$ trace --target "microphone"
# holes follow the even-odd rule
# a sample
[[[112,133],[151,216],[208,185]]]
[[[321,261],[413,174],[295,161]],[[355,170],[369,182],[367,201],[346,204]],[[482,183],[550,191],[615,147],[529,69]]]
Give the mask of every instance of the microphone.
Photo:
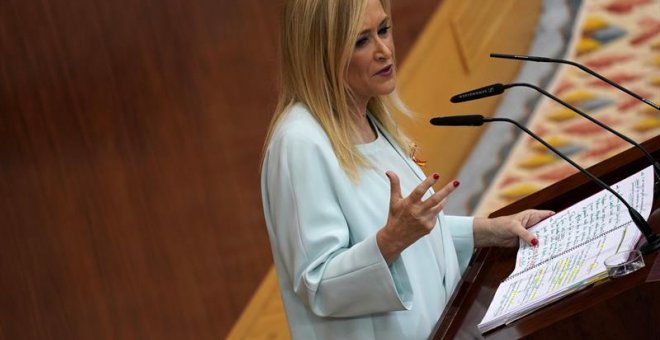
[[[641,252],[646,255],[652,253],[660,248],[660,236],[654,233],[649,225],[639,212],[633,208],[616,192],[611,187],[583,168],[531,131],[516,121],[508,118],[488,118],[481,115],[466,115],[462,116],[454,116],[436,117],[431,119],[430,124],[438,126],[458,126],[457,122],[465,122],[467,126],[480,126],[487,122],[503,121],[513,124],[526,133],[573,166],[597,184],[603,189],[608,191],[614,195],[627,208],[632,220],[643,235],[646,241],[640,248]]]
[[[644,154],[644,155],[653,166],[656,180],[654,190],[655,194],[660,194],[660,165],[646,149],[630,138],[613,129],[612,128],[557,97],[537,86],[527,83],[519,83],[503,84],[497,83],[477,89],[469,91],[454,96],[449,100],[453,103],[458,103],[501,94],[507,89],[513,87],[526,87],[531,88],[550,98],[556,102],[576,113],[634,146]]]
[[[561,63],[574,66],[596,77],[612,86],[658,110],[660,110],[660,105],[642,97],[638,94],[631,91],[619,84],[603,76],[583,65],[573,61],[544,57],[521,55],[500,54],[491,52],[490,57],[497,58],[521,60],[539,62]]]
[[[436,117],[431,119],[430,122],[432,125],[443,126],[482,126],[485,118],[481,115],[459,115],[457,116],[452,116]]]
[[[502,94],[506,88],[511,87],[501,84],[497,83],[483,87],[463,93],[454,96],[449,99],[453,103],[458,103],[492,96]]]

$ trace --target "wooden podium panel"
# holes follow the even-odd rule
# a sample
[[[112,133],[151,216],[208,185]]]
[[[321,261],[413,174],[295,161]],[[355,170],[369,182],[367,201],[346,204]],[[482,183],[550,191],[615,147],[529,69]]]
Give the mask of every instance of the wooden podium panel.
[[[478,331],[477,325],[482,319],[499,285],[514,269],[517,249],[484,248],[477,251],[436,326],[432,339],[471,339],[483,337],[490,339],[512,339],[519,338],[542,339],[660,339],[660,260],[654,269],[657,253],[645,256],[645,267],[622,278],[604,280],[541,309],[508,325],[502,326],[483,334]],[[559,211],[599,191],[599,187],[582,174],[578,173],[495,212],[491,216],[508,215],[528,208],[545,209]],[[648,166],[649,162],[638,149],[632,148],[587,169],[608,184],[612,184]],[[656,195],[649,223],[656,233],[660,231],[660,201]],[[656,136],[642,144],[656,159],[660,158],[660,136]]]

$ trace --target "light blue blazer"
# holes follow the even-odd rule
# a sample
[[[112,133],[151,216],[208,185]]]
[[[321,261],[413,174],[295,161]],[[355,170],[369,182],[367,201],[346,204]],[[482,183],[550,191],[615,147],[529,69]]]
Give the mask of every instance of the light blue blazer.
[[[280,288],[292,336],[297,339],[411,339],[428,337],[473,253],[472,218],[440,215],[433,231],[408,248],[389,266],[382,257],[376,242],[375,233],[386,224],[389,207],[389,182],[384,173],[368,169],[361,170],[359,184],[352,183],[338,163],[329,140],[321,127],[303,105],[295,104],[285,115],[276,128],[266,149],[261,178],[262,201]],[[419,178],[426,178],[422,170],[397,147],[398,151]]]

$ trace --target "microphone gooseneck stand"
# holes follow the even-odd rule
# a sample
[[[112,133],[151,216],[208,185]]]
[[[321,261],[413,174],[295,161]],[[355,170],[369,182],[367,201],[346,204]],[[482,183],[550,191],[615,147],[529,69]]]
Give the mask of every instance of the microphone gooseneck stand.
[[[528,83],[513,83],[509,84],[503,85],[504,89],[514,87],[526,87],[531,88],[550,98],[563,106],[576,113],[602,128],[622,139],[635,147],[644,154],[644,155],[652,165],[654,169],[655,180],[654,185],[654,195],[657,197],[660,193],[660,165],[648,151],[638,143],[614,129],[587,114],[576,107],[562,100],[539,87]]]
[[[431,119],[431,124],[438,125],[461,126],[459,125],[477,126],[481,125],[485,122],[495,122],[499,121],[511,123],[542,144],[558,156],[573,166],[597,184],[603,189],[608,191],[614,195],[627,209],[633,222],[644,236],[646,242],[640,247],[640,251],[646,255],[654,252],[660,248],[660,236],[654,233],[649,225],[643,217],[633,208],[615,191],[611,187],[576,163],[531,131],[518,122],[508,118],[487,118],[480,115],[465,115],[467,116],[440,117]]]
[[[530,61],[539,62],[560,63],[567,64],[576,67],[593,76],[594,76],[625,93],[633,97],[658,110],[660,110],[660,106],[649,100],[640,96],[632,91],[609,79],[581,64],[573,61],[561,59],[545,57],[522,55],[515,55],[495,53],[491,53],[489,57],[496,58]]]
[[[514,87],[527,87],[535,90],[567,108],[583,117],[602,128],[622,139],[635,147],[642,152],[654,169],[655,180],[654,185],[654,194],[656,197],[660,196],[660,165],[648,151],[638,143],[633,140],[568,103],[537,86],[527,83],[517,83],[505,84],[498,83],[469,91],[454,96],[449,100],[454,103],[459,103],[502,94],[506,89]]]

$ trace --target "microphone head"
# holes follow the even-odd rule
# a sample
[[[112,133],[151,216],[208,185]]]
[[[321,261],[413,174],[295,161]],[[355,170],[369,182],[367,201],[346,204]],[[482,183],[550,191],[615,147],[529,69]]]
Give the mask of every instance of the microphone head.
[[[501,53],[490,53],[489,57],[494,58],[513,59],[524,60],[528,58],[528,56],[522,55],[505,54]]]
[[[540,62],[561,62],[564,61],[560,59],[556,59],[545,57],[534,56],[524,55],[501,54],[499,53],[491,53],[490,56],[492,58],[496,58],[509,59],[520,60]]]
[[[430,122],[432,125],[441,126],[481,126],[485,122],[483,115],[460,115],[456,116],[452,116],[436,117],[431,119]]]
[[[449,100],[453,103],[456,103],[468,101],[501,94],[505,91],[505,87],[502,83],[497,83],[466,92],[454,96]]]

